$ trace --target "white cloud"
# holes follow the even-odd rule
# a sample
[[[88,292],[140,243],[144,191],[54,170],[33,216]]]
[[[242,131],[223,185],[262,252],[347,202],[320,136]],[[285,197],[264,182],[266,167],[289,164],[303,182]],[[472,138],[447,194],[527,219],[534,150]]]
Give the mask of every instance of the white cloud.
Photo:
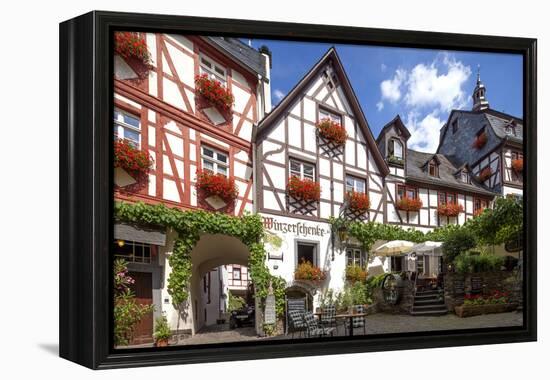
[[[378,101],[380,102],[376,103],[376,107],[378,111],[379,111],[383,110],[384,106],[384,103],[382,101]]]
[[[383,62],[381,65],[381,71],[384,72],[385,72],[387,68],[387,64],[386,66]]]
[[[431,64],[427,65],[422,63],[415,66],[409,73],[407,83],[407,92],[404,98],[407,105],[411,107],[438,107],[442,111],[449,111],[455,108],[461,108],[465,106],[467,101],[467,97],[465,92],[462,87],[472,73],[470,67],[465,65],[448,54],[442,54],[435,59]]]
[[[439,118],[437,111],[434,111],[422,117],[417,111],[412,111],[407,114],[407,119],[405,123],[411,134],[411,136],[408,142],[408,147],[414,150],[433,153],[436,151],[439,143],[439,131],[445,121]]]
[[[397,69],[393,78],[385,80],[381,82],[380,87],[382,95],[382,100],[387,100],[391,102],[391,103],[395,103],[401,99],[402,94],[400,89],[407,76],[406,70],[401,69]]]
[[[276,101],[278,102],[286,95],[281,90],[277,89],[275,89],[273,93],[273,95]]]

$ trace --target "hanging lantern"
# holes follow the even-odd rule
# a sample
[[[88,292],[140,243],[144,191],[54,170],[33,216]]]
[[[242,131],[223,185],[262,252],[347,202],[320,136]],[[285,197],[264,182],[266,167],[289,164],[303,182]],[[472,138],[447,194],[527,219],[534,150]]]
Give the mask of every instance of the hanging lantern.
[[[339,239],[341,243],[346,244],[348,240],[349,236],[349,235],[348,231],[345,225],[343,225],[339,227],[337,231]]]
[[[117,240],[117,243],[119,247],[123,247],[125,245],[125,241],[121,239]]]

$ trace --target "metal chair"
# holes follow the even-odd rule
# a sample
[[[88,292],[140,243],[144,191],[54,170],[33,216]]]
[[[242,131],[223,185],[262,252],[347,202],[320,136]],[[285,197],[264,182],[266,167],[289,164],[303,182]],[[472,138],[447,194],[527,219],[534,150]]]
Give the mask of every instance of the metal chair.
[[[352,324],[354,329],[357,328],[361,328],[362,326],[365,336],[366,334],[366,316],[360,316],[356,317],[352,317]],[[364,305],[355,305],[354,308],[356,313],[361,314],[365,314],[366,310]],[[350,322],[346,321],[346,329],[349,329],[349,323]]]
[[[304,313],[298,310],[290,310],[288,313],[289,320],[289,324],[288,326],[293,338],[295,333],[298,332],[300,337],[304,331],[305,333],[307,327],[305,322],[304,319]]]
[[[318,322],[314,315],[310,312],[306,312],[304,315],[304,321],[307,327],[307,333],[308,337],[315,337],[315,336],[319,337],[331,335],[332,336],[335,329],[331,327],[328,328],[319,326]]]
[[[334,305],[330,305],[323,308],[320,317],[320,325],[323,327],[336,327],[336,308]]]

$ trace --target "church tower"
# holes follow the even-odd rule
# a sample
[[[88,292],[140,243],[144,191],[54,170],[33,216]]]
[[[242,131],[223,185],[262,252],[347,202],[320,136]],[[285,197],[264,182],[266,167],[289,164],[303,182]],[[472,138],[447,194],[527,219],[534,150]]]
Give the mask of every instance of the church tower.
[[[478,67],[477,80],[475,88],[472,95],[473,104],[472,111],[479,111],[484,110],[489,108],[489,103],[486,97],[486,89],[484,85],[480,80],[480,76],[479,65]]]

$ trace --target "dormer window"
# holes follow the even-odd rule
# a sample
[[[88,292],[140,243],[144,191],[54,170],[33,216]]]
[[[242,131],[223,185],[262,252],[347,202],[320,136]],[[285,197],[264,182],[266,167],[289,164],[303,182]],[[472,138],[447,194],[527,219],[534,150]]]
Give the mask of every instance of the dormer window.
[[[467,171],[463,170],[460,174],[460,178],[461,182],[465,183],[469,183],[469,175]]]
[[[433,160],[429,162],[428,167],[428,174],[433,177],[438,177],[438,167],[437,163]]]
[[[388,155],[387,155],[390,160],[390,161],[394,160],[397,162],[402,162],[404,158],[404,152],[403,145],[400,140],[394,139],[390,139],[388,145]]]

